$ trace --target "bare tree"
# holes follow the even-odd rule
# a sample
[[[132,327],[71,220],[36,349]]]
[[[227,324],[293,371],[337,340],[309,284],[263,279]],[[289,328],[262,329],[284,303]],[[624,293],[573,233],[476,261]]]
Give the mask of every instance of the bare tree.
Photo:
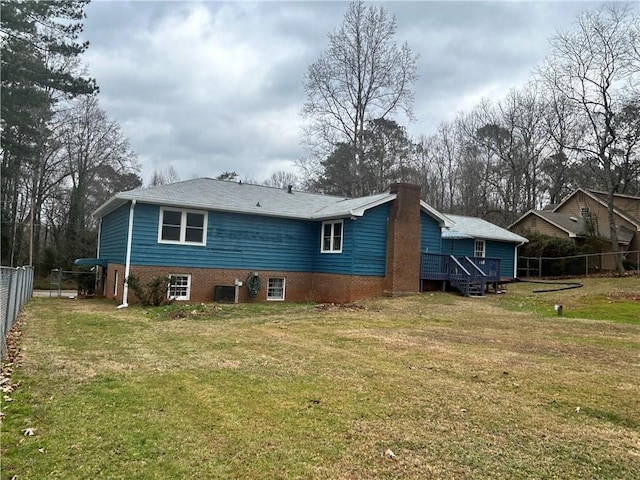
[[[180,181],[180,176],[176,171],[173,166],[169,166],[169,167],[163,170],[154,170],[149,186],[156,186],[168,184],[175,183]]]
[[[596,11],[586,12],[579,16],[575,28],[567,32],[560,32],[550,40],[551,52],[539,72],[541,79],[555,92],[566,100],[580,120],[580,135],[574,144],[566,146],[579,152],[588,159],[595,160],[594,174],[600,175],[608,195],[608,219],[613,251],[618,253],[619,249],[614,212],[614,196],[616,192],[614,148],[619,137],[615,127],[615,117],[629,92],[634,92],[640,80],[640,73],[637,68],[638,37],[635,22],[639,21],[628,4],[609,4]],[[616,270],[624,271],[621,256],[616,254]]]
[[[273,173],[267,180],[263,182],[263,185],[272,187],[285,189],[291,186],[292,188],[299,189],[300,187],[300,181],[298,177],[293,173],[280,170]]]
[[[412,119],[412,107],[413,99],[412,86],[416,79],[416,56],[412,54],[407,44],[399,46],[395,43],[396,21],[382,6],[366,6],[361,0],[350,4],[339,29],[329,34],[329,48],[318,60],[309,66],[304,81],[304,88],[308,98],[301,113],[311,122],[306,132],[306,140],[312,155],[306,160],[318,162],[330,154],[338,143],[350,144],[354,155],[347,167],[348,176],[341,189],[343,194],[350,196],[360,194],[360,169],[363,158],[364,133],[367,122],[374,119],[384,119],[399,110]],[[314,171],[314,167],[302,165],[304,171]]]
[[[97,97],[93,96],[79,97],[62,116],[64,125],[61,139],[66,166],[69,194],[69,210],[65,229],[66,253],[66,260],[70,261],[74,256],[80,256],[92,253],[86,245],[88,240],[87,235],[94,225],[89,208],[93,203],[91,198],[92,192],[97,190],[97,183],[105,185],[104,176],[133,174],[137,182],[126,182],[129,189],[140,184],[139,179],[136,174],[139,170],[136,156],[132,151],[117,122],[108,119],[105,112],[99,107]],[[116,192],[105,192],[106,197]]]

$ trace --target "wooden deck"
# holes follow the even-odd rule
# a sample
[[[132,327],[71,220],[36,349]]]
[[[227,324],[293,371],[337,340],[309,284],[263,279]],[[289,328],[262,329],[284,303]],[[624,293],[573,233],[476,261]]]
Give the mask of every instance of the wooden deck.
[[[452,255],[421,253],[420,279],[441,281],[444,289],[448,283],[456,288],[465,296],[478,295],[483,295],[491,285],[496,292],[500,281],[500,259],[479,257],[456,257]]]

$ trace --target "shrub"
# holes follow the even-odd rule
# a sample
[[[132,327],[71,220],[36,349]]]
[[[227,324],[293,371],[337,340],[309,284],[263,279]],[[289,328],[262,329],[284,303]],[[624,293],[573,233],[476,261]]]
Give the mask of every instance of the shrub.
[[[524,235],[530,241],[519,250],[520,255],[526,257],[562,257],[576,255],[576,246],[572,240],[550,236],[536,232],[527,231]]]
[[[142,304],[144,306],[157,306],[171,302],[167,297],[167,292],[170,281],[169,276],[159,276],[154,278],[143,286],[135,275],[129,275],[126,280],[128,284]]]

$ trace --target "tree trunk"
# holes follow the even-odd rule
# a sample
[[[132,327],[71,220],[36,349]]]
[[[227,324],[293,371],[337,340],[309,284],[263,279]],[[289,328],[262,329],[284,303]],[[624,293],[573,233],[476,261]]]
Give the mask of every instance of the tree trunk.
[[[621,274],[625,272],[618,241],[617,229],[615,221],[614,208],[614,192],[609,188],[607,199],[608,204],[607,209],[607,214],[610,231],[611,243],[615,264],[615,272]]]

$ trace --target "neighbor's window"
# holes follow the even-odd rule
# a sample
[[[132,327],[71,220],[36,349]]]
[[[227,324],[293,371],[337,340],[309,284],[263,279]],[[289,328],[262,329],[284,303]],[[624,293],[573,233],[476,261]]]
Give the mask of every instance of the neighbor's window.
[[[580,207],[580,213],[582,218],[586,220],[587,220],[591,218],[591,214],[590,209],[589,207]]]
[[[323,222],[322,229],[321,252],[339,253],[342,251],[343,229],[343,223],[342,219],[337,221]]]
[[[475,240],[474,255],[476,257],[485,257],[485,241],[483,240]]]
[[[267,300],[276,301],[280,300],[281,301],[285,299],[285,278],[281,277],[272,277],[268,279]]]
[[[163,207],[160,212],[160,220],[158,242],[163,243],[174,243],[198,245],[206,245],[206,227],[207,219],[206,212],[168,209]]]
[[[191,275],[170,275],[170,281],[168,291],[168,297],[177,300],[190,300],[190,291]]]

